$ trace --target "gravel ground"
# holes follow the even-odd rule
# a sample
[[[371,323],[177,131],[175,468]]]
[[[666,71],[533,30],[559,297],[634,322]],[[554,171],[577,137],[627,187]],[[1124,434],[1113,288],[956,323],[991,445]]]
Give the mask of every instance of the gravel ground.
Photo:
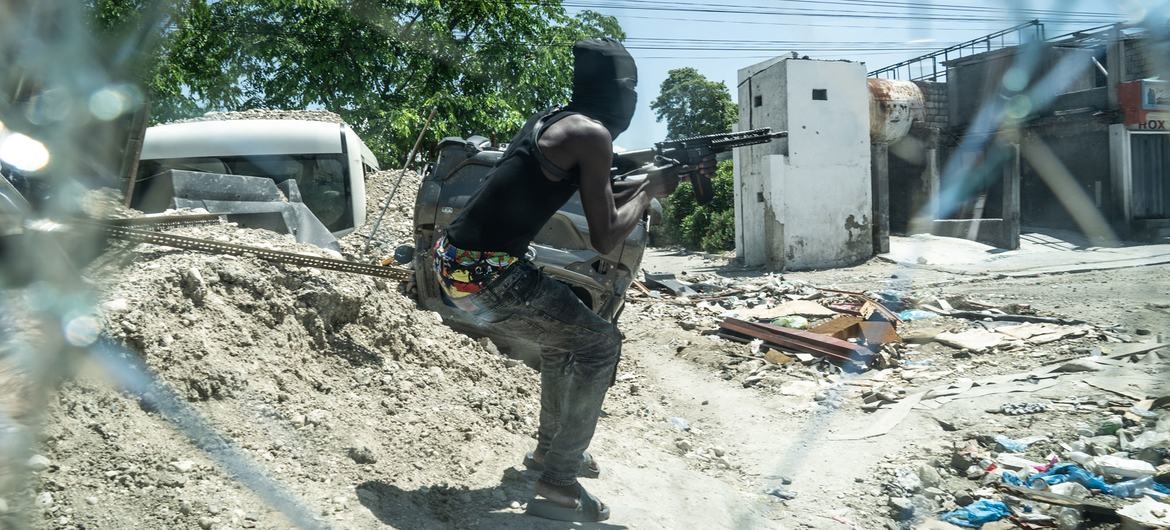
[[[419,310],[397,285],[379,279],[143,245],[116,245],[86,272],[96,290],[97,324],[129,353],[105,365],[77,350],[57,360],[59,378],[30,371],[29,352],[52,350],[35,290],[6,294],[0,362],[4,444],[36,432],[30,451],[4,452],[0,526],[46,528],[290,528],[301,517],[335,528],[566,528],[521,515],[536,476],[517,465],[533,443],[540,382],[532,370],[442,326],[434,314]],[[981,436],[1047,434],[1051,441],[1030,448],[1027,457],[1042,458],[1060,442],[1077,443],[1082,424],[1096,426],[1115,413],[1109,395],[1071,379],[1051,392],[965,400],[931,412],[914,411],[887,435],[853,442],[836,438],[877,425],[890,405],[873,413],[862,411],[866,386],[849,385],[827,365],[774,367],[745,346],[703,334],[719,316],[688,301],[634,295],[620,322],[626,341],[616,384],[611,390],[592,450],[602,463],[603,478],[585,485],[614,507],[613,523],[638,528],[902,528],[982,488],[949,462],[954,446]],[[1165,333],[1170,266],[1010,280],[905,270],[876,260],[850,269],[777,275],[734,269],[719,258],[655,251],[644,262],[649,271],[687,273],[732,285],[774,282],[855,290],[898,289],[909,299],[966,298],[1002,305],[1025,303],[1040,315],[1081,317],[1094,331],[1043,345],[965,352],[930,341],[929,335],[968,328],[976,323],[953,318],[910,322],[900,331],[926,339],[898,350],[902,364],[865,375],[893,396],[905,396],[956,380],[1021,372],[1093,349]],[[410,216],[418,177],[405,175],[369,250],[363,252],[364,230],[343,239],[343,255],[368,263],[412,239]],[[305,253],[327,254],[273,233],[210,225],[173,229],[181,234]],[[1094,406],[1012,417],[986,412],[1008,402],[1053,401],[1072,397],[1088,399]],[[369,176],[371,220],[399,180],[393,171]],[[933,485],[909,493],[905,468]],[[1156,362],[1141,368],[1147,375],[1166,373]],[[118,380],[144,382],[140,389],[125,389]],[[912,504],[917,520],[900,516]]]

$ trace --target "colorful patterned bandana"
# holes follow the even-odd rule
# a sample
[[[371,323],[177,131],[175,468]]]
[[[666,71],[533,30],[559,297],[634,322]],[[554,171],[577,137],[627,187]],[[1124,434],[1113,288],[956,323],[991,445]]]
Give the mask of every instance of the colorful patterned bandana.
[[[506,268],[520,259],[505,252],[475,251],[460,249],[450,244],[444,235],[437,240],[433,249],[435,258],[434,263],[436,275],[445,294],[459,307],[464,306],[457,301],[479,291],[502,273]]]

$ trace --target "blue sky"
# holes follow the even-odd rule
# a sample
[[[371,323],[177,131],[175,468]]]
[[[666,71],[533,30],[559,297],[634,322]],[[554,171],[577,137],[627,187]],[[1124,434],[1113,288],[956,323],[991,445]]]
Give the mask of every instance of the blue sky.
[[[870,71],[1038,18],[1048,38],[1120,20],[1138,20],[1144,14],[1164,20],[1170,0],[712,0],[637,1],[633,0],[563,0],[570,14],[586,8],[617,17],[627,34],[627,44],[639,67],[639,105],[630,128],[617,142],[628,148],[646,146],[666,136],[665,124],[657,123],[649,106],[670,69],[692,66],[710,79],[726,83],[734,100],[738,69],[792,51],[815,58],[862,61]],[[627,5],[638,9],[616,8]]]

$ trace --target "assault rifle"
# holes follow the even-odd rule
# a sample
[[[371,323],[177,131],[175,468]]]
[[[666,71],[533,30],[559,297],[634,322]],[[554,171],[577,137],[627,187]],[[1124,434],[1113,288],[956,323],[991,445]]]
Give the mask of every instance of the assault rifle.
[[[697,136],[681,139],[658,142],[651,148],[614,154],[613,180],[620,180],[635,174],[648,174],[682,166],[697,166],[704,158],[736,148],[771,142],[775,138],[787,137],[787,131],[773,133],[769,127],[745,131]],[[712,199],[714,194],[710,179],[702,176],[696,171],[691,171],[687,174],[698,204],[708,204]]]

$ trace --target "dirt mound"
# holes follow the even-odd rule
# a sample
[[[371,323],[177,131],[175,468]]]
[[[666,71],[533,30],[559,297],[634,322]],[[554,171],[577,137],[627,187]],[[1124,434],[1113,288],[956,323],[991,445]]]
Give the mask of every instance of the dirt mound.
[[[365,225],[341,239],[342,250],[358,259],[369,261],[393,253],[396,247],[406,244],[412,245],[414,236],[413,215],[414,204],[422,178],[417,171],[383,170],[366,176],[366,202]],[[367,237],[371,238],[367,249],[366,245]],[[373,230],[377,223],[377,231]]]
[[[319,121],[341,124],[345,123],[341,116],[333,112],[324,110],[292,110],[270,109],[247,109],[249,110],[223,112],[215,111],[206,113],[202,116],[174,121],[170,123],[181,123],[207,121],[234,120],[277,119]]]
[[[387,522],[402,527],[421,527],[450,520],[449,499],[474,487],[500,484],[500,466],[481,465],[499,454],[514,456],[530,444],[537,414],[538,375],[441,325],[435,313],[421,311],[390,282],[375,278],[269,263],[258,259],[216,256],[140,244],[106,260],[94,276],[107,294],[100,305],[107,334],[134,352],[117,370],[154,374],[155,388],[141,395],[113,389],[106,379],[86,372],[63,387],[51,407],[40,451],[48,461],[24,497],[33,499],[43,517],[35,527],[154,528],[287,527],[289,522],[241,485],[268,477],[313,515],[336,527],[374,527]],[[185,235],[305,253],[324,253],[273,233],[215,225],[174,230]],[[158,407],[172,391],[218,432],[200,432],[197,423],[175,426]],[[395,502],[414,502],[413,520],[396,520]],[[466,501],[499,504],[508,491],[502,489]],[[245,465],[223,465],[231,451],[239,452]],[[410,492],[421,485],[448,484],[443,491]],[[178,427],[195,432],[194,443]],[[517,497],[524,483],[515,482]]]

